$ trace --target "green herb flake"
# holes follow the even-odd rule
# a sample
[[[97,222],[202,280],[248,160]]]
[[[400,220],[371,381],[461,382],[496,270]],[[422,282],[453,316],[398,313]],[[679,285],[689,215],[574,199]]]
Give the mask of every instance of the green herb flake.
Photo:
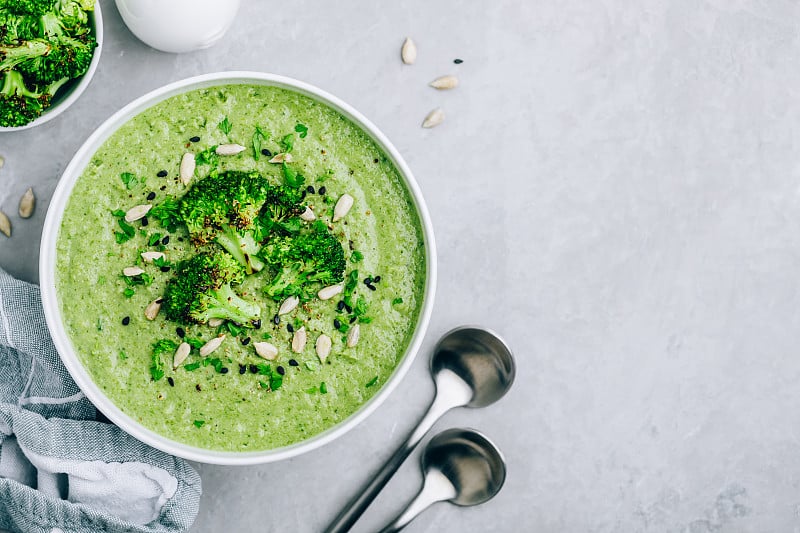
[[[138,180],[134,174],[129,172],[124,172],[120,174],[121,180],[127,189],[129,189],[136,184]]]
[[[123,243],[128,241],[131,237],[126,234],[127,233],[119,232],[115,232],[115,237],[117,245],[118,244],[123,244]]]
[[[160,242],[162,235],[161,233],[154,233],[149,236],[148,241],[148,246],[152,246],[156,245],[156,243]]]
[[[194,424],[195,427],[200,428],[205,424],[205,421],[203,420],[194,420],[193,424]]]
[[[102,321],[99,317],[97,321],[96,327],[98,331],[102,331],[103,328]]]
[[[125,360],[128,357],[124,351],[120,350],[119,353],[119,357],[121,360]]]
[[[130,287],[128,287],[123,291],[123,295],[127,298],[131,298],[135,293],[135,290]]]
[[[261,388],[266,390],[269,389],[269,385],[267,382],[263,381],[258,381],[259,385]]]
[[[191,347],[199,350],[205,343],[201,339],[191,338],[186,337],[185,339],[184,337],[184,342],[185,342],[191,346]]]
[[[298,188],[302,186],[305,182],[304,176],[296,171],[284,162],[282,165],[283,172],[285,181],[287,185],[294,188]]]
[[[363,260],[364,256],[361,252],[356,250],[352,252],[351,257],[351,261],[355,262],[359,262]]]
[[[232,129],[232,124],[229,120],[227,116],[225,116],[223,120],[218,124],[219,129],[223,132],[226,136],[229,135]]]
[[[198,360],[197,362],[189,363],[184,365],[183,368],[187,371],[194,371],[200,368],[201,364]]]
[[[113,211],[112,210],[112,215],[116,217],[124,217],[126,213],[125,211],[118,209]]]
[[[291,152],[293,150],[294,140],[294,135],[295,134],[291,133],[284,136],[279,142],[279,144],[284,152],[287,153]]]
[[[252,138],[253,152],[255,160],[259,160],[261,153],[262,145],[262,141],[266,141],[269,137],[269,133],[265,133],[260,127],[256,126],[255,131]]]
[[[404,301],[402,297],[397,297],[392,300],[391,305],[398,305],[403,303]]]
[[[359,317],[363,316],[367,313],[368,309],[368,304],[363,296],[359,296],[357,300],[356,304],[353,308],[353,312],[355,316]]]
[[[316,371],[318,367],[317,367],[316,363],[315,363],[311,361],[306,361],[304,364],[307,369],[311,371]]]
[[[123,231],[129,238],[133,237],[136,233],[135,228],[129,224],[123,219],[119,219],[118,224]]]
[[[370,381],[366,383],[365,387],[368,388],[370,388],[377,384],[379,377],[377,376],[376,376],[370,380]]]
[[[321,382],[319,388],[321,394],[327,394],[328,391],[327,386],[325,382]]]
[[[352,296],[353,293],[358,284],[359,274],[358,270],[353,270],[349,274],[345,284],[344,291],[344,301],[348,306],[353,307]]]
[[[295,127],[295,132],[298,132],[300,138],[306,138],[306,137],[308,133],[308,129],[305,125],[298,123]]]
[[[217,167],[219,163],[219,156],[216,152],[217,145],[215,145],[204,150],[195,155],[195,161],[197,165],[209,165],[213,168]],[[177,201],[176,206],[177,208]]]
[[[305,392],[308,394],[313,394],[317,392],[319,390],[315,387],[311,387],[307,389],[305,389]]]

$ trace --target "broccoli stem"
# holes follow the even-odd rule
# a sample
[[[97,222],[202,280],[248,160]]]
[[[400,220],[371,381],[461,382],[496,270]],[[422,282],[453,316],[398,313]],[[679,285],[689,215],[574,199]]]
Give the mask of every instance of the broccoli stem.
[[[203,314],[203,318],[205,322],[212,318],[217,318],[229,320],[243,325],[248,324],[259,319],[260,315],[260,308],[257,304],[246,301],[238,296],[231,288],[229,284],[225,284],[208,295],[209,300],[207,309]]]
[[[240,263],[244,266],[248,275],[252,274],[263,269],[264,263],[255,256],[260,252],[260,247],[255,241],[251,233],[247,232],[243,235],[231,227],[227,227],[217,235],[216,242],[226,250]]]
[[[3,86],[0,90],[0,94],[7,96],[18,96],[35,99],[40,98],[41,94],[30,91],[25,84],[22,76],[19,72],[13,71],[8,71],[5,75]]]
[[[0,47],[0,58],[3,58],[0,62],[0,71],[12,69],[18,65],[30,59],[46,55],[50,51],[50,47],[46,41],[42,40],[30,40],[19,46],[7,47]]]

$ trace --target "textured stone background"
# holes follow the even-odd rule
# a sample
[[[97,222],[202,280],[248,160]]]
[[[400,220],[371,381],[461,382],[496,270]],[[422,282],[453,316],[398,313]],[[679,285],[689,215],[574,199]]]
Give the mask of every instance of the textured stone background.
[[[800,166],[798,155],[800,108],[800,4],[784,0],[637,1],[603,0],[324,2],[246,1],[230,34],[215,49],[181,56],[158,53],[139,43],[124,27],[112,3],[102,0],[107,28],[104,56],[95,80],[80,101],[58,120],[28,132],[0,135],[0,151],[8,160],[0,175],[0,207],[14,213],[18,197],[32,183],[41,201],[34,220],[16,219],[13,240],[0,239],[0,265],[26,280],[37,280],[38,243],[48,198],[67,162],[91,130],[128,101],[167,82],[210,71],[248,69],[276,72],[312,82],[353,104],[386,132],[413,167],[431,209],[440,248],[440,288],[426,347],[405,381],[377,412],[347,436],[311,454],[282,463],[250,468],[201,467],[206,496],[194,531],[319,531],[417,420],[434,392],[426,371],[428,351],[440,334],[461,323],[485,324],[501,332],[516,350],[520,369],[515,390],[492,409],[453,412],[438,426],[465,425],[482,429],[503,448],[510,467],[507,485],[496,500],[472,510],[438,504],[408,530],[415,532],[735,532],[800,531],[800,454],[798,449],[800,292]],[[406,464],[357,530],[374,531],[416,491],[420,477],[416,455]],[[462,86],[448,93],[433,91],[425,83],[448,71],[460,75]],[[397,54],[406,34],[419,43],[418,64],[403,68]],[[431,132],[418,128],[425,113],[441,105],[449,118]]]

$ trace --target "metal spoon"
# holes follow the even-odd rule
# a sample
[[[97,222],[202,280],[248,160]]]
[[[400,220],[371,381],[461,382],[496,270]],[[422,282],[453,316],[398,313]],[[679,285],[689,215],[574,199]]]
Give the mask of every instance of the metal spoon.
[[[512,385],[515,377],[515,366],[511,350],[497,335],[488,330],[475,327],[460,327],[449,332],[441,339],[434,350],[430,365],[436,385],[436,395],[426,414],[401,446],[357,496],[353,498],[328,527],[326,533],[345,533],[351,528],[411,452],[440,417],[454,407],[482,407],[490,405],[502,397]]]
[[[461,506],[472,506],[486,502],[500,491],[506,476],[505,462],[502,454],[490,440],[475,430],[454,428],[445,431],[435,436],[427,445],[422,457],[422,466],[424,474],[424,486],[416,497],[399,516],[383,529],[380,533],[393,533],[401,530],[425,509],[434,503],[446,500]]]

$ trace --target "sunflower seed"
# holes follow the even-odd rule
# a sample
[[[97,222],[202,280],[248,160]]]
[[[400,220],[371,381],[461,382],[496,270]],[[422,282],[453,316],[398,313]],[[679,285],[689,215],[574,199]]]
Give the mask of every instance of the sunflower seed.
[[[283,315],[289,313],[295,309],[299,303],[299,298],[295,296],[291,296],[284,300],[280,307],[278,311],[278,315]]]
[[[312,221],[316,220],[316,216],[312,209],[310,207],[306,207],[305,211],[301,214],[299,216],[302,220],[307,221]]]
[[[224,319],[218,318],[212,318],[207,321],[208,326],[213,327],[218,327],[224,323]]]
[[[224,334],[210,340],[206,343],[200,348],[199,352],[201,356],[206,357],[217,349],[221,345],[225,338]]]
[[[336,222],[346,216],[349,211],[353,205],[354,201],[353,197],[345,193],[339,199],[334,207],[334,211],[333,222]]]
[[[173,368],[176,368],[182,364],[187,358],[191,350],[191,346],[186,342],[182,342],[178,347],[174,355],[173,362]]]
[[[4,157],[0,156],[0,169],[3,168],[5,161]]]
[[[146,308],[144,312],[145,317],[150,321],[155,320],[161,308],[162,300],[159,298],[149,304]]]
[[[194,175],[196,167],[195,155],[191,153],[187,153],[183,155],[180,165],[180,179],[183,184],[186,185],[190,182]]]
[[[225,156],[237,155],[246,149],[244,146],[237,144],[224,144],[218,146],[215,151],[218,155]]]
[[[331,351],[332,342],[330,337],[322,333],[317,339],[315,348],[318,356],[321,362],[324,364]]]
[[[150,251],[144,252],[140,254],[142,258],[145,262],[152,262],[157,259],[165,259],[165,255],[163,252]]]
[[[307,340],[307,335],[305,327],[302,327],[297,330],[294,333],[292,341],[292,350],[296,353],[302,353],[305,347]]]
[[[278,353],[278,348],[271,344],[267,342],[257,342],[252,344],[253,345],[257,354],[261,357],[268,360],[276,360]]]
[[[348,331],[346,343],[347,347],[352,347],[356,346],[359,340],[360,334],[360,324],[356,324]]]
[[[26,219],[32,216],[34,210],[35,204],[35,197],[31,187],[23,195],[20,201],[19,206],[19,214],[21,218]]]
[[[407,37],[404,42],[401,49],[401,58],[404,64],[411,65],[415,63],[417,56],[417,48],[413,40],[409,37]]]
[[[318,291],[318,295],[319,299],[324,300],[328,300],[339,294],[343,291],[343,286],[340,284],[336,285],[328,286]]]
[[[284,163],[284,162],[288,163],[293,161],[293,156],[289,153],[279,153],[270,159],[268,163]]]
[[[458,86],[459,82],[458,78],[453,75],[447,75],[434,79],[429,85],[434,88],[441,90],[447,90],[452,89]]]
[[[6,214],[0,211],[0,231],[7,237],[11,238],[11,223],[9,219]]]
[[[125,221],[130,223],[141,219],[154,207],[150,204],[141,204],[133,207],[126,212],[125,217]]]
[[[439,107],[430,112],[425,118],[422,124],[422,128],[432,128],[437,126],[444,121],[445,115],[443,111]]]
[[[132,277],[137,276],[144,273],[145,272],[142,268],[138,267],[127,267],[123,269],[123,275],[127,277]]]

